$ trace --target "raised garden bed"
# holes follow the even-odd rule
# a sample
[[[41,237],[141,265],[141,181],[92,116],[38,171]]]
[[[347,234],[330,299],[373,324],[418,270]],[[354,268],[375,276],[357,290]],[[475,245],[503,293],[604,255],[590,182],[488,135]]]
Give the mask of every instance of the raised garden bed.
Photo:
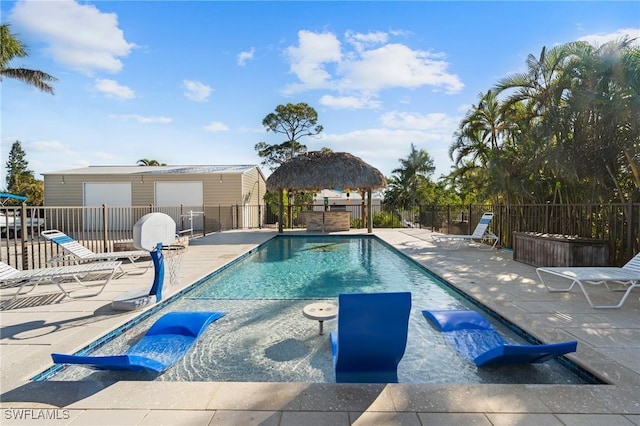
[[[609,254],[608,242],[604,240],[593,239],[564,235],[528,232],[513,232],[513,259],[536,267],[545,266],[608,266]]]

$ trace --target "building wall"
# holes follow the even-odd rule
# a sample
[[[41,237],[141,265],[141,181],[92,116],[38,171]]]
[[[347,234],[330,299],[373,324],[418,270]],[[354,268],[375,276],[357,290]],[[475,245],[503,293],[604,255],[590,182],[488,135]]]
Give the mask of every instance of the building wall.
[[[251,186],[260,188],[260,199],[264,194],[267,185],[257,167],[245,173],[199,174],[129,174],[121,175],[111,174],[107,175],[85,174],[44,175],[44,204],[51,207],[60,206],[83,206],[83,183],[87,182],[96,183],[112,183],[127,182],[131,183],[132,197],[131,206],[145,206],[154,204],[155,191],[153,182],[203,182],[203,199],[205,205],[242,205],[245,201],[246,194],[251,193],[250,204],[258,204],[258,191],[251,191]],[[255,184],[256,180],[259,184]]]

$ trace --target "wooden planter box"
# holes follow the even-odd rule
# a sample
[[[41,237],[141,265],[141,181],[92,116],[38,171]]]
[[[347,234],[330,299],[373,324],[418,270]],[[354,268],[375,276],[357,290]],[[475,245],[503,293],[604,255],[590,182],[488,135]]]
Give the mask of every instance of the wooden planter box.
[[[564,235],[527,232],[513,232],[513,259],[517,261],[538,267],[543,266],[608,266],[609,251],[608,242],[603,240],[581,238]]]

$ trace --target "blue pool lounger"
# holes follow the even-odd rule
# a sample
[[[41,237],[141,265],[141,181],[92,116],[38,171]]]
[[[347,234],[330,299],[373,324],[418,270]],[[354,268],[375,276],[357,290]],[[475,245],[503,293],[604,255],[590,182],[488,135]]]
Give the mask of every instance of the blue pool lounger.
[[[529,345],[518,345],[508,344],[482,315],[475,311],[469,310],[422,310],[423,315],[445,334],[449,342],[457,351],[468,359],[474,362],[477,367],[515,363],[541,363],[568,353],[576,351],[577,341],[570,341],[551,344]]]
[[[141,340],[131,347],[125,354],[109,356],[88,356],[53,353],[52,358],[55,364],[73,364],[99,370],[114,370],[140,372],[161,373],[181,359],[190,349],[209,324],[223,316],[222,312],[171,312],[162,316],[154,323]]]
[[[411,292],[400,292],[398,293],[373,293],[339,294],[339,302],[337,331],[330,333],[330,338],[336,383],[398,383],[397,367],[405,352],[408,334],[408,325],[411,307]]]

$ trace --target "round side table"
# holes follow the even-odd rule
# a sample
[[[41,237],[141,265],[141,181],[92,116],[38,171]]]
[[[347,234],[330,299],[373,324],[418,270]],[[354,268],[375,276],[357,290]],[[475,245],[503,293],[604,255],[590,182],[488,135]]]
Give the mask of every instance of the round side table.
[[[313,304],[306,305],[303,309],[303,314],[306,318],[319,321],[319,334],[322,335],[323,333],[323,321],[336,318],[338,309],[335,305],[328,303],[311,303]]]

